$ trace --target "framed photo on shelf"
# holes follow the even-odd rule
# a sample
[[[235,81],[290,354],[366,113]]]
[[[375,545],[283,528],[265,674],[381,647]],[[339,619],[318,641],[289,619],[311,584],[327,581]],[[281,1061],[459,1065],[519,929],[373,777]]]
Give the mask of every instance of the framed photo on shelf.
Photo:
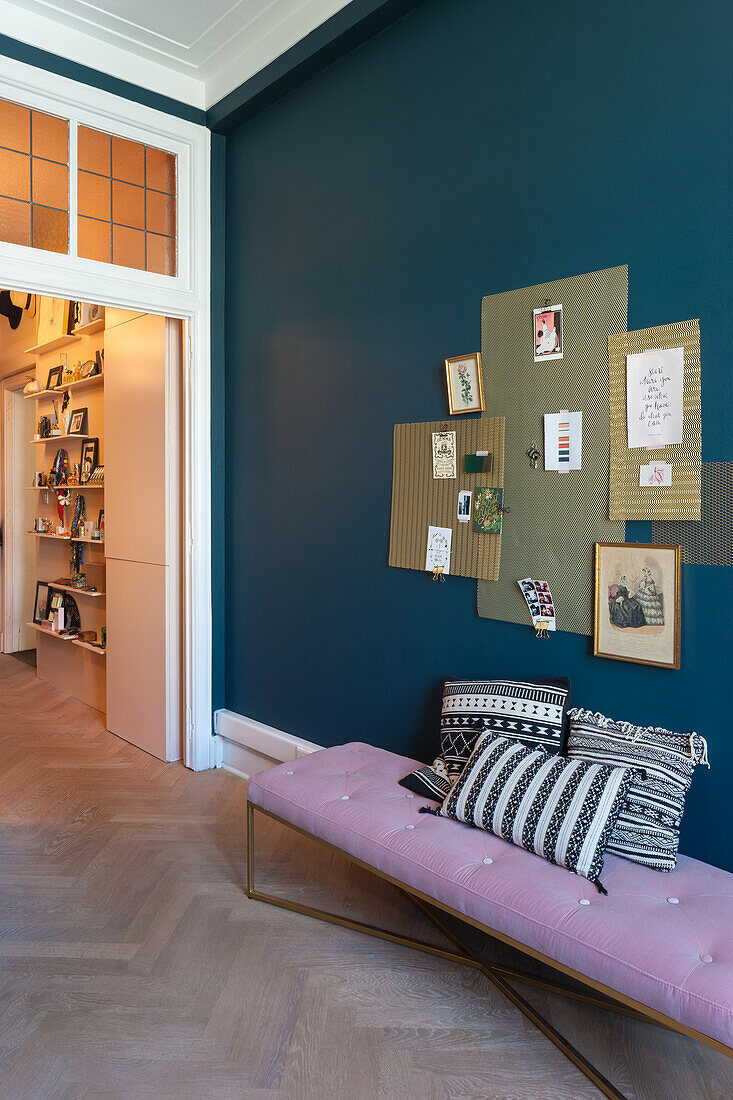
[[[89,482],[96,467],[98,458],[98,438],[91,438],[84,441],[82,448],[81,457],[80,484],[85,484]]]
[[[51,587],[48,583],[41,581],[37,581],[34,606],[33,621],[35,625],[42,625],[47,619],[49,602],[51,594]]]
[[[46,388],[48,390],[54,389],[61,385],[63,370],[63,365],[60,364],[49,371],[47,379]]]
[[[73,434],[86,435],[87,431],[88,409],[86,407],[72,411],[69,424],[68,434]]]
[[[485,411],[480,353],[477,352],[469,355],[445,359],[450,414],[458,414]]]
[[[680,669],[680,601],[681,547],[636,543],[622,544],[597,544],[595,548],[595,616],[594,655],[673,669]]]
[[[42,345],[69,334],[69,308],[70,304],[68,300],[59,298],[50,298],[44,295],[40,299],[40,303],[37,336],[37,345]]]

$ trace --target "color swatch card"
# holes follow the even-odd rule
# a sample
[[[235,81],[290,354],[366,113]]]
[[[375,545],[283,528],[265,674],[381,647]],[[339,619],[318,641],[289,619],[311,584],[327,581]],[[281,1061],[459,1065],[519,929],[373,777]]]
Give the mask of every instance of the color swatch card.
[[[659,449],[665,446],[682,443],[683,417],[683,389],[684,355],[682,347],[663,350],[651,350],[626,356],[627,423],[628,448],[643,447],[650,449]]]
[[[446,575],[450,574],[450,564],[452,537],[452,528],[429,526],[428,531],[426,559],[425,570]]]
[[[474,533],[480,533],[497,534],[501,533],[502,519],[503,489],[491,487],[477,487],[474,492]]]
[[[581,469],[582,455],[582,412],[571,412],[564,411],[557,414],[544,414],[544,470],[568,471]]]

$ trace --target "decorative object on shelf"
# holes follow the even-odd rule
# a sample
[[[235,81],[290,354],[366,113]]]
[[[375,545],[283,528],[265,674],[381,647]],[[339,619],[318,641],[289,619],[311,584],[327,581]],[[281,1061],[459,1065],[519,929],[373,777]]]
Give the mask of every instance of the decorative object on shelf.
[[[41,383],[35,378],[29,377],[27,382],[24,387],[23,392],[25,396],[31,396],[42,391]]]
[[[45,582],[37,580],[34,606],[33,621],[35,625],[40,625],[47,620],[49,599],[51,590],[49,585]]]
[[[563,348],[562,305],[550,305],[550,300],[546,298],[544,306],[533,310],[534,346],[534,361],[539,362],[549,359],[558,359],[563,357]]]
[[[445,359],[449,406],[450,414],[459,414],[484,411],[484,399],[480,352],[467,355]]]
[[[64,516],[64,509],[70,502],[70,493],[62,489],[57,492],[57,508],[61,529],[58,534],[64,533],[65,529]]]
[[[75,367],[68,363],[68,357],[66,353],[61,353],[60,358],[62,362],[62,367],[61,384],[68,384],[75,380]]]
[[[86,435],[88,426],[88,410],[86,406],[72,411],[70,415],[70,420],[68,428],[68,434],[73,434]]]
[[[103,533],[105,527],[104,520],[105,512],[103,508],[99,510],[97,525],[98,529]]]
[[[36,472],[35,479],[35,487],[47,487],[47,475],[43,472]]]
[[[64,625],[67,630],[74,631],[78,631],[81,625],[79,612],[77,603],[72,595],[64,592],[62,594],[64,618]]]
[[[83,544],[76,542],[72,542],[70,546],[70,576],[75,579],[84,575],[82,571],[83,561]]]
[[[37,438],[47,438],[50,436],[51,426],[50,418],[47,416],[41,416],[38,421],[37,429]]]
[[[101,637],[101,647],[106,650],[106,626],[102,626],[100,631]]]
[[[39,316],[37,337],[38,345],[42,345],[69,334],[69,324],[70,302],[65,299],[42,296],[40,300]]]
[[[680,668],[680,547],[637,543],[605,544],[596,543],[594,655],[669,668]]]
[[[101,375],[103,372],[104,348],[95,350],[95,360],[96,370],[92,373],[95,375]]]
[[[80,484],[85,484],[91,480],[94,471],[97,466],[98,458],[98,438],[95,437],[86,439],[82,447],[81,461]]]
[[[74,328],[83,327],[104,318],[105,312],[104,306],[97,304],[77,302],[74,309]]]
[[[61,364],[50,369],[47,377],[46,390],[50,390],[60,387],[63,368]]]
[[[68,460],[68,452],[62,448],[57,451],[49,476],[49,485],[58,486],[65,485],[67,480],[69,463]]]
[[[99,373],[95,360],[90,359],[81,364],[79,376],[80,380],[85,380]]]
[[[84,642],[91,644],[95,644],[97,640],[96,631],[94,630],[80,630],[78,636],[78,640]]]
[[[95,467],[87,483],[90,485],[104,485],[104,464]]]
[[[474,532],[485,534],[500,534],[502,527],[503,488],[479,486],[474,490]]]
[[[73,539],[79,535],[79,527],[83,523],[85,516],[85,499],[83,495],[79,493],[76,496],[74,511],[70,532]]]

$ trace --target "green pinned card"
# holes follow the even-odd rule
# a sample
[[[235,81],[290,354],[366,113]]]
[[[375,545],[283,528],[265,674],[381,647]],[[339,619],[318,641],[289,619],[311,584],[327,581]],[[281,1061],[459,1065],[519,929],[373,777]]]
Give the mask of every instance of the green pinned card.
[[[487,473],[491,473],[493,469],[493,454],[486,455],[470,454],[465,454],[464,459],[464,471],[466,474]]]
[[[474,533],[488,533],[497,534],[501,533],[502,521],[503,488],[479,487],[474,490]]]

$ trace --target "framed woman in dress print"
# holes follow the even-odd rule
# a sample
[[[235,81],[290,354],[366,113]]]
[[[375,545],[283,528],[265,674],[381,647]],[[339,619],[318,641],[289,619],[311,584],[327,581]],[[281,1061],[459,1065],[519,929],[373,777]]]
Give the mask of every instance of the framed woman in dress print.
[[[680,668],[680,547],[649,544],[600,544],[596,543],[596,567],[594,655],[676,669]]]

